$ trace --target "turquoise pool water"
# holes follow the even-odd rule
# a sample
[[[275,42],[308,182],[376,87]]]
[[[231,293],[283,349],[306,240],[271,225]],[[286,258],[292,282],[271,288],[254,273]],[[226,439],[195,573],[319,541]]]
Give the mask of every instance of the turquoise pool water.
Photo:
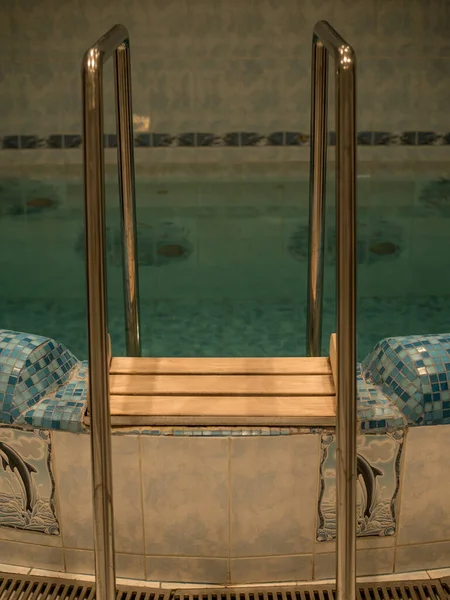
[[[308,181],[242,181],[137,182],[143,354],[163,356],[292,356],[305,354],[308,196]],[[358,180],[358,356],[363,358],[380,338],[392,335],[450,332],[450,189],[447,183],[433,178],[408,178],[374,179],[369,177]],[[80,359],[87,358],[85,278],[83,252],[83,196],[81,182],[13,180],[0,180],[0,327],[52,336],[68,346]],[[118,203],[115,182],[107,186],[109,328],[115,356],[124,353],[124,335]],[[334,232],[333,184],[329,184],[323,350],[326,354],[329,335],[335,329]]]

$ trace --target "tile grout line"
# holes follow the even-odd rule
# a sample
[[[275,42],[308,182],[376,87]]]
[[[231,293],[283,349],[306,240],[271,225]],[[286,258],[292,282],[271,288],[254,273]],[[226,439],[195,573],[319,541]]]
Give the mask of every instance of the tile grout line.
[[[138,443],[139,465],[140,491],[140,499],[142,515],[142,528],[143,538],[144,560],[144,576],[147,581],[147,571],[146,548],[146,541],[145,518],[145,513],[144,515],[145,507],[144,498],[143,481],[142,458],[142,444],[141,435],[138,435]]]
[[[55,431],[49,431],[51,447],[51,463],[53,467],[53,476],[55,488],[55,511],[58,522],[61,539],[62,558],[63,562],[64,572],[67,572],[67,562],[64,541],[64,537],[62,524],[61,511],[60,490],[60,486],[58,466],[58,461],[56,457],[55,438]]]

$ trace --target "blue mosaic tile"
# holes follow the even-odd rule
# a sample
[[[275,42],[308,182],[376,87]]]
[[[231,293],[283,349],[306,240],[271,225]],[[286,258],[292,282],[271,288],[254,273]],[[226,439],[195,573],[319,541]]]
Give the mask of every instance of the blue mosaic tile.
[[[59,149],[63,148],[63,136],[61,135],[50,135],[46,140],[46,144],[47,148],[55,149]]]
[[[285,145],[285,139],[284,132],[279,131],[281,132],[274,132],[268,135],[267,138],[270,145],[279,146]]]
[[[361,371],[361,366],[357,365],[357,401],[358,405],[357,409],[361,432],[369,432],[392,431],[400,427],[404,427],[406,423],[403,414],[399,408],[394,404],[390,400],[377,385],[374,385],[370,378],[366,378]]]
[[[4,136],[2,140],[2,147],[5,149],[17,149],[20,147],[19,144],[19,136],[17,135],[7,135],[9,136]]]
[[[191,132],[189,133],[184,133],[180,134],[177,136],[178,140],[178,145],[182,147],[194,147],[197,145],[196,142],[196,133]]]
[[[21,333],[8,330],[0,330],[0,415],[3,423],[41,427],[48,429],[72,429],[81,427],[81,417],[86,405],[87,363],[79,363],[73,354],[62,345],[50,339],[38,335]]]
[[[309,134],[298,132],[285,132],[285,145],[290,146],[303,146],[309,144]]]
[[[21,135],[20,138],[20,149],[33,149],[41,147],[45,147],[45,140],[42,139],[35,135]]]
[[[241,132],[240,136],[241,138],[241,146],[265,146],[269,145],[269,140],[267,135],[261,134],[254,132]]]
[[[441,145],[445,142],[442,134],[436,132],[428,131],[417,131],[417,141],[419,145]]]
[[[450,400],[450,334],[441,334],[437,335],[411,336],[385,339],[378,343],[371,354],[363,361],[362,370],[366,378],[380,388],[384,394],[401,410],[410,425],[426,425],[450,423],[450,414],[447,412]]]
[[[134,141],[135,146],[138,147],[149,147],[151,144],[151,135],[148,133],[143,133],[135,136]]]
[[[82,143],[82,139],[81,135],[63,135],[63,144],[64,148],[68,149],[69,148],[78,148],[80,147]]]
[[[373,141],[372,131],[362,131],[357,133],[357,141],[359,145],[372,145]]]
[[[401,139],[400,135],[394,133],[386,132],[380,132],[376,131],[378,132],[373,132],[373,141],[374,145],[396,145],[400,143]]]
[[[413,131],[406,131],[401,134],[401,143],[404,145],[416,145],[417,143],[417,132]]]

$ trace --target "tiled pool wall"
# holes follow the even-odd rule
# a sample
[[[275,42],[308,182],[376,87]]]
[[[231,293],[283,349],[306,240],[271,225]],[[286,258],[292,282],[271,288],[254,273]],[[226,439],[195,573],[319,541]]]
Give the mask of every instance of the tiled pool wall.
[[[446,0],[396,0],[365,0],[355,3],[348,0],[291,0],[281,3],[269,0],[255,2],[188,0],[111,2],[79,0],[69,3],[46,0],[33,4],[23,1],[1,7],[1,32],[4,48],[1,58],[2,84],[0,136],[4,145],[15,144],[7,136],[34,136],[58,147],[57,135],[66,135],[62,144],[70,146],[81,131],[81,91],[80,62],[84,51],[114,23],[121,22],[129,28],[132,46],[133,96],[137,129],[142,135],[152,131],[151,143],[165,143],[161,134],[171,134],[183,143],[191,144],[192,136],[178,136],[183,133],[198,132],[194,139],[201,144],[219,142],[224,137],[232,143],[258,143],[266,137],[278,144],[280,136],[269,136],[274,132],[308,132],[310,107],[310,70],[312,29],[318,19],[327,19],[355,47],[358,61],[358,130],[364,132],[361,139],[378,143],[390,137],[382,132],[390,132],[406,143],[435,140],[428,132],[437,132],[436,141],[445,141],[449,130],[447,105],[450,52],[448,43],[449,9]],[[105,130],[112,134],[115,124],[112,64],[105,67]],[[330,75],[330,130],[334,129],[333,79]],[[42,143],[29,137],[19,143],[26,147]],[[295,139],[288,134],[284,141]]]
[[[117,564],[119,576],[139,579],[224,584],[333,578],[335,566],[335,513],[334,438],[330,431],[274,433],[269,430],[244,435],[223,431],[220,437],[201,435],[186,437],[186,431],[171,431],[167,428],[163,431],[130,431],[112,436]],[[446,446],[447,426],[433,426],[359,437],[358,451],[361,470],[358,486],[358,573],[365,576],[450,566],[450,508],[446,493],[450,467]],[[1,452],[15,451],[29,467],[38,492],[26,510],[27,497],[20,490],[18,477],[8,470],[0,472],[0,557],[1,563],[79,573],[93,573],[93,543],[89,436],[82,434],[21,430],[3,426],[0,430]],[[362,474],[365,468],[374,475],[374,489]]]
[[[447,93],[449,9],[445,0],[411,1],[365,0],[361,2],[322,0],[240,2],[195,0],[111,2],[78,0],[69,4],[48,0],[30,6],[23,1],[1,9],[1,34],[6,49],[0,58],[4,92],[1,97],[0,154],[6,176],[57,182],[57,211],[28,206],[20,218],[3,220],[8,236],[14,237],[7,251],[17,261],[1,257],[4,326],[61,338],[60,324],[65,323],[62,341],[81,358],[86,357],[84,272],[81,255],[73,256],[81,228],[80,181],[82,177],[80,59],[86,48],[115,22],[124,22],[131,34],[137,172],[138,184],[138,210],[145,223],[169,219],[190,233],[190,258],[166,269],[145,269],[141,277],[143,312],[160,316],[144,324],[144,348],[155,354],[250,353],[297,354],[304,352],[306,262],[300,257],[303,246],[293,248],[285,241],[297,231],[297,240],[304,240],[309,148],[311,30],[318,19],[327,18],[356,49],[358,60],[358,153],[361,179],[359,199],[362,217],[369,229],[383,231],[382,212],[392,221],[390,236],[400,234],[403,251],[393,257],[382,239],[378,259],[360,267],[361,317],[369,334],[361,336],[361,359],[383,335],[419,332],[415,324],[426,321],[428,331],[450,330],[446,318],[447,278],[443,277],[446,222],[439,204],[423,215],[419,206],[413,217],[408,208],[428,182],[447,176],[450,157]],[[107,171],[113,173],[116,156],[112,65],[105,67],[104,115]],[[118,353],[123,352],[120,272],[114,251],[109,267],[112,338]],[[333,328],[333,266],[327,265],[325,338]],[[329,141],[334,142],[333,78],[330,74]],[[228,203],[235,202],[226,221],[219,216],[225,189]],[[243,183],[241,188],[202,185],[207,181]],[[118,194],[112,182],[107,195],[112,207]],[[247,347],[242,347],[242,331],[246,331]],[[231,316],[224,331],[223,314]],[[266,191],[257,187],[261,181],[269,185]],[[259,225],[249,235],[249,223]],[[16,276],[19,257],[22,277]],[[262,328],[259,316],[268,315]],[[380,181],[379,193],[370,191]],[[403,183],[391,183],[401,174]],[[369,261],[370,252],[360,258]]]

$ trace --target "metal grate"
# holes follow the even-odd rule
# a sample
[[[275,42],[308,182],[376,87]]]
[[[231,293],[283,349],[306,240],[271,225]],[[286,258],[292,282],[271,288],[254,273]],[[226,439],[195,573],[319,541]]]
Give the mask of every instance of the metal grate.
[[[142,587],[137,582],[137,586],[117,586],[117,600],[335,600],[336,595],[332,585],[308,585],[296,587],[269,588],[219,589],[166,590]],[[0,600],[95,600],[95,584],[88,582],[33,576],[4,574],[0,573]],[[414,581],[358,584],[357,600],[450,600],[450,577],[442,580],[422,580]]]
[[[257,588],[251,589],[197,590],[175,591],[171,600],[335,600],[336,594],[332,585],[316,585],[312,583],[306,586],[287,588]],[[420,580],[408,582],[395,582],[359,584],[357,592],[357,600],[450,600],[450,586],[444,587],[439,580]]]
[[[90,582],[76,581],[64,579],[22,575],[15,575],[0,573],[0,600],[95,600],[95,585]],[[171,600],[171,591],[151,588],[122,586],[118,585],[117,590],[116,600]]]

